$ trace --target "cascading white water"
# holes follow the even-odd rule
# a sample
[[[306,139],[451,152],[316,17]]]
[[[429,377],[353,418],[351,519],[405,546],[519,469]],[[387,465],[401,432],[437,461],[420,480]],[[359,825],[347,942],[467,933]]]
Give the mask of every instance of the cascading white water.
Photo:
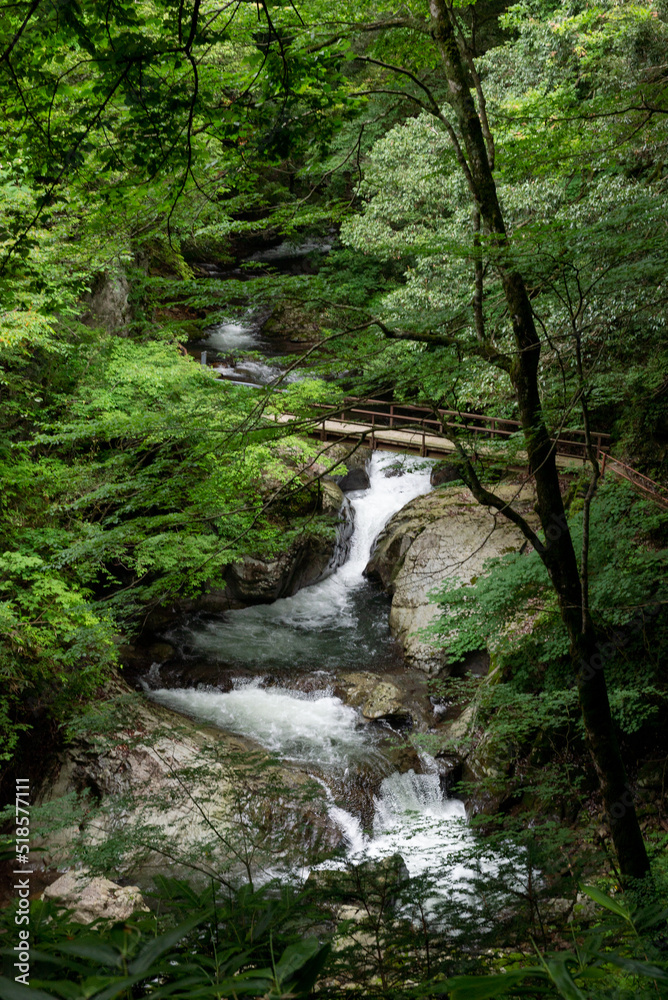
[[[303,380],[306,376],[303,371],[293,371],[286,374],[282,368],[257,361],[244,360],[232,367],[220,364],[215,364],[211,366],[222,378],[237,381],[244,381],[250,384],[261,386],[275,384],[277,388]]]
[[[375,452],[370,464],[370,489],[348,495],[354,511],[355,525],[348,558],[329,577],[289,598],[229,613],[224,620],[191,626],[187,637],[192,648],[229,664],[266,670],[266,665],[316,668],[349,664],[363,670],[367,665],[366,643],[374,645],[373,629],[387,633],[387,606],[384,602],[374,623],[368,596],[372,592],[363,575],[375,539],[385,523],[411,499],[429,491],[430,464],[411,458],[399,458],[391,453]],[[277,686],[262,687],[262,678],[237,680],[234,689],[226,693],[210,689],[163,689],[150,692],[151,697],[170,708],[198,717],[235,733],[251,737],[281,757],[319,767],[325,774],[340,775],[356,762],[379,763],[376,739],[358,714],[325,689],[307,694]],[[425,774],[394,773],[383,778],[376,800],[372,835],[364,834],[358,819],[331,799],[330,814],[346,838],[351,859],[382,858],[400,852],[411,875],[420,875],[471,838],[464,826],[464,807],[459,801],[444,800],[434,764],[425,754]],[[387,775],[387,763],[375,772]]]
[[[238,681],[232,691],[225,693],[208,689],[163,689],[150,693],[153,698],[169,708],[192,715],[232,732],[251,737],[283,759],[322,766],[326,770],[344,770],[351,759],[360,759],[375,755],[356,711],[326,691],[311,695],[276,687],[267,688],[261,687],[261,677],[253,680]]]
[[[422,460],[399,457],[389,452],[375,452],[370,463],[370,489],[348,494],[354,514],[354,529],[347,560],[327,578],[288,597],[266,605],[253,606],[229,613],[224,619],[197,625],[186,630],[184,637],[195,652],[232,665],[242,667],[312,669],[355,667],[386,652],[391,641],[388,630],[386,605],[369,591],[363,574],[375,539],[385,523],[411,499],[430,490],[430,466]],[[404,474],[387,477],[386,471],[395,471],[398,463]],[[368,593],[360,598],[360,592],[365,586]]]
[[[437,771],[417,775],[412,769],[404,773],[395,772],[383,779],[376,799],[372,834],[365,834],[357,818],[337,805],[331,808],[332,816],[341,828],[348,843],[350,857],[357,861],[384,858],[401,853],[411,877],[431,872],[450,854],[461,850],[471,836],[466,827],[466,815],[463,803],[455,799],[444,799]],[[465,868],[459,865],[459,871],[451,869],[450,874],[465,876]]]
[[[207,332],[206,341],[211,348],[222,353],[244,350],[253,350],[258,348],[258,330],[249,320],[245,322],[226,322],[217,324]]]

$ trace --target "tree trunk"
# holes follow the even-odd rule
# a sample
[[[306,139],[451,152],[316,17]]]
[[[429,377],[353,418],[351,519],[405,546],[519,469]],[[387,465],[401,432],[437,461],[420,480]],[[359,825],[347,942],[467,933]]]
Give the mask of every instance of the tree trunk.
[[[538,379],[540,343],[522,274],[504,264],[503,251],[507,243],[506,229],[480,123],[445,0],[430,0],[433,36],[440,50],[449,87],[449,101],[455,113],[467,156],[477,208],[499,255],[498,267],[512,324],[517,355],[511,373],[527,448],[530,469],[535,481],[540,519],[546,541],[540,554],[559,599],[561,617],[568,632],[579,698],[588,746],[595,766],[621,874],[625,877],[642,878],[649,872],[649,863],[628,783],[611,716],[601,654],[593,627],[583,622],[581,583],[577,559],[564,510],[555,458],[555,450],[544,422]]]

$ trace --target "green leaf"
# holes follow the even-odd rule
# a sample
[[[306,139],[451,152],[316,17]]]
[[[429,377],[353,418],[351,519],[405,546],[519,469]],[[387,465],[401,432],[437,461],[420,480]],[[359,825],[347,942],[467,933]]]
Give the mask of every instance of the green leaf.
[[[589,886],[583,886],[582,891],[591,898],[594,902],[630,922],[631,917],[627,907],[595,887]]]
[[[115,968],[120,966],[122,961],[122,957],[116,949],[93,940],[83,941],[62,945],[60,949],[62,953],[84,958],[90,959],[104,966],[111,968]]]
[[[652,979],[656,979],[664,981],[668,981],[668,973],[660,968],[649,963],[639,961],[614,953],[610,953],[606,952],[603,957],[605,961],[627,970],[634,974]]]
[[[544,961],[544,964],[550,978],[555,985],[561,996],[566,1000],[586,1000],[585,996],[582,992],[576,985],[570,973],[565,964],[566,958],[564,960],[554,959]]]
[[[57,998],[41,990],[28,987],[9,979],[5,977],[0,977],[0,997],[3,1000],[57,1000]]]
[[[492,1000],[496,997],[504,995],[528,977],[546,978],[544,970],[536,967],[530,967],[525,969],[489,976],[460,976],[447,980],[444,985],[448,991],[450,1000]]]
[[[186,935],[197,927],[211,918],[212,908],[203,912],[199,912],[172,930],[151,941],[139,954],[128,967],[130,973],[140,975],[148,971],[155,960],[168,951]]]
[[[286,948],[275,968],[276,977],[279,982],[286,982],[307,962],[321,949],[317,938],[311,937]]]

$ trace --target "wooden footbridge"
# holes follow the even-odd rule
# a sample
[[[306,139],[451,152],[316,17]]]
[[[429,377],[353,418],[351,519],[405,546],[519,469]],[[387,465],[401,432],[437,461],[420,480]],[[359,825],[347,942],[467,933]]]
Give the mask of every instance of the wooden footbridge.
[[[485,443],[495,439],[508,440],[521,434],[521,423],[517,420],[439,408],[393,403],[375,399],[359,400],[350,398],[343,409],[324,417],[311,433],[323,440],[356,441],[364,438],[370,447],[413,452],[425,457],[441,457],[456,450],[456,446],[447,433],[449,428],[466,435],[468,443],[473,442],[474,450],[483,455],[491,449]],[[558,464],[565,468],[581,466],[588,458],[584,430],[561,430],[555,441]],[[592,442],[599,457],[609,448],[610,435],[596,432],[592,436]],[[524,465],[528,460],[526,452],[520,447],[513,453],[517,464]]]
[[[413,452],[425,457],[440,457],[456,451],[455,443],[447,436],[448,427],[465,434],[476,452],[482,456],[491,452],[489,442],[494,439],[508,440],[521,433],[521,424],[518,420],[445,409],[395,403],[374,399],[348,399],[343,409],[328,412],[310,433],[323,441],[357,442],[363,440],[372,448]],[[592,431],[591,440],[603,474],[608,471],[630,482],[645,497],[668,509],[668,489],[645,476],[610,455],[610,435]],[[577,429],[560,429],[554,440],[557,466],[565,470],[581,468],[588,459],[585,431]],[[528,462],[528,456],[522,446],[513,452],[512,463],[524,467]]]

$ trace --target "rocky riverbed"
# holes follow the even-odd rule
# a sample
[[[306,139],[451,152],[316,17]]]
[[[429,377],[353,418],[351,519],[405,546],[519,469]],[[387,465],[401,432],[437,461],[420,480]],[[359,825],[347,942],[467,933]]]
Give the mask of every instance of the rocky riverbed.
[[[429,756],[414,737],[434,733],[450,745],[466,732],[466,717],[458,723],[430,696],[429,677],[447,668],[447,652],[436,648],[419,632],[439,613],[429,599],[430,590],[449,574],[467,581],[480,572],[487,558],[520,547],[522,539],[495,513],[479,507],[460,483],[429,489],[433,464],[377,454],[370,467],[370,482],[360,476],[341,486],[363,487],[349,493],[340,565],[325,548],[309,559],[307,547],[295,547],[273,562],[248,557],[234,567],[228,590],[207,595],[198,606],[173,608],[176,624],[163,617],[150,643],[125,649],[129,680],[149,695],[129,698],[127,688],[115,692],[120,719],[104,738],[75,741],[45,788],[43,798],[53,801],[73,790],[89,795],[93,819],[83,831],[83,843],[103,851],[109,836],[118,844],[122,876],[159,870],[166,857],[174,864],[224,867],[256,879],[297,867],[335,848],[354,855],[383,858],[402,851],[409,869],[418,872],[423,861],[412,859],[407,815],[416,809],[437,843],[459,843],[455,820],[464,817],[464,804],[448,801],[447,791],[466,768],[473,774],[476,754]],[[65,846],[82,840],[81,831],[69,829],[52,841],[46,863],[61,865]],[[504,500],[520,494],[527,512],[533,500],[519,484],[503,484],[498,491]],[[325,485],[334,508],[343,502],[343,491],[333,481]]]

